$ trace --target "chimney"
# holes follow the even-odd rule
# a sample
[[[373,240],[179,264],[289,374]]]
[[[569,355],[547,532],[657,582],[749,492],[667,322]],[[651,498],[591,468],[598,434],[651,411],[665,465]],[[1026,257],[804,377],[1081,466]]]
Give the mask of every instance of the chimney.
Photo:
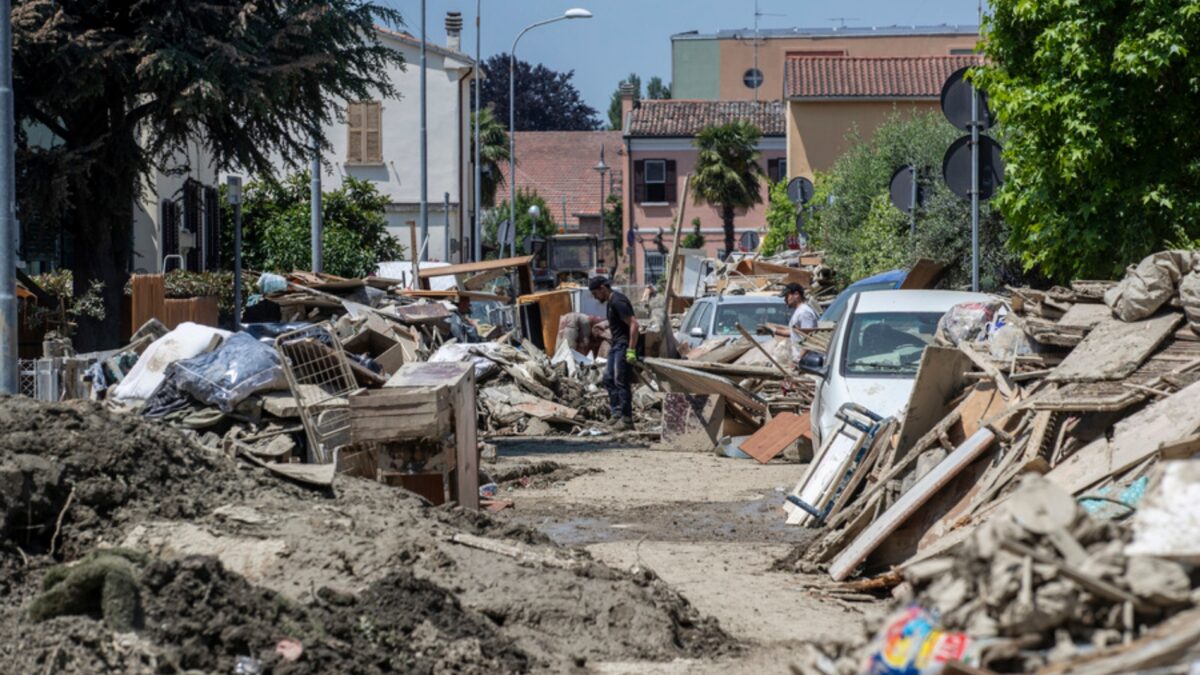
[[[461,51],[461,36],[463,21],[461,13],[453,11],[447,13],[445,21],[445,27],[447,34],[447,47],[451,50],[456,52]]]
[[[636,106],[635,96],[636,90],[633,84],[623,81],[620,86],[621,112],[622,128],[626,127],[627,120],[629,115]]]

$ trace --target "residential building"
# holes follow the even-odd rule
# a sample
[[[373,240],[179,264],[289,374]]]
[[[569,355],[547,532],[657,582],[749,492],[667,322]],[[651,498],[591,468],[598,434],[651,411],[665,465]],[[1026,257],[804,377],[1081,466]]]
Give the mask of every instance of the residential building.
[[[694,31],[672,36],[672,93],[676,98],[711,100],[778,100],[783,96],[785,62],[794,57],[848,56],[852,57],[965,55],[973,53],[979,38],[978,26],[969,25],[942,25],[934,26],[850,27],[763,29],[756,32],[752,29],[724,30],[704,35]]]
[[[699,218],[706,249],[711,256],[718,257],[724,253],[724,233],[720,210],[712,205],[699,205],[691,195],[683,192],[684,177],[694,171],[699,156],[693,141],[704,127],[740,120],[752,122],[763,133],[758,148],[764,174],[773,182],[787,176],[784,103],[777,101],[644,100],[634,103],[632,89],[622,90],[623,124],[626,152],[624,229],[628,246],[626,265],[633,266],[631,282],[652,283],[662,274],[665,258],[658,250],[655,239],[659,234],[664,247],[670,249],[675,219],[680,209],[684,209],[682,233],[693,232],[692,219]],[[766,180],[761,184],[762,206],[737,212],[735,232],[739,248],[755,249],[765,225],[765,209],[769,188]]]
[[[521,190],[533,190],[544,199],[552,216],[563,231],[604,235],[600,212],[602,202],[606,202],[609,195],[621,193],[625,147],[621,131],[519,131],[515,133],[517,188]],[[504,162],[501,167],[504,181],[496,198],[497,203],[508,198],[510,188],[508,163]],[[596,170],[602,150],[607,171],[602,174]]]
[[[958,69],[980,64],[979,56],[834,57],[791,56],[787,60],[785,97],[787,102],[786,133],[788,177],[801,176],[812,178],[815,171],[828,170],[854,141],[850,136],[852,131],[863,140],[870,139],[874,131],[890,114],[940,110],[940,91],[949,76]]]

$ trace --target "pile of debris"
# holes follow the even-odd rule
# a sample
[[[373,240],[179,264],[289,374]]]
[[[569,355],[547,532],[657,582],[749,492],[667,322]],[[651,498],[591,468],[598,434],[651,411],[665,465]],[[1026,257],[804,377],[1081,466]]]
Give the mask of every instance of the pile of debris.
[[[912,615],[903,620],[962,632],[973,641],[996,638],[992,667],[1017,671],[1084,656],[1084,652],[1120,642],[1127,655],[1152,643],[1164,616],[1195,604],[1196,573],[1169,561],[1197,562],[1195,519],[1175,504],[1137,536],[1156,544],[1125,548],[1128,531],[1109,522],[1153,508],[1147,491],[1157,474],[1168,470],[1180,488],[1195,493],[1200,443],[1200,336],[1183,322],[1192,256],[1170,251],[1147,259],[1119,283],[1083,282],[1052,290],[1013,289],[1010,304],[959,306],[943,317],[938,333],[939,344],[925,349],[910,399],[901,419],[879,419],[849,411],[824,442],[785,506],[790,522],[821,528],[816,542],[788,558],[787,566],[806,571],[826,570],[836,583],[861,573],[875,577],[829,587],[858,592],[914,584],[920,609],[932,611],[932,618]],[[1192,541],[1169,533],[1180,527],[1192,534]]]

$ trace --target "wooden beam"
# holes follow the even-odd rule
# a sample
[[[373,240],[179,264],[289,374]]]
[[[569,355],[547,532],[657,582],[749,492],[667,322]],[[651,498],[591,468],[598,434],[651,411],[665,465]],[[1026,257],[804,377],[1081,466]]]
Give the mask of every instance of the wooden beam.
[[[1172,311],[1141,321],[1127,323],[1110,316],[1101,320],[1082,342],[1075,347],[1047,379],[1056,382],[1080,382],[1114,380],[1122,379],[1132,374],[1172,334],[1183,319],[1182,313]]]

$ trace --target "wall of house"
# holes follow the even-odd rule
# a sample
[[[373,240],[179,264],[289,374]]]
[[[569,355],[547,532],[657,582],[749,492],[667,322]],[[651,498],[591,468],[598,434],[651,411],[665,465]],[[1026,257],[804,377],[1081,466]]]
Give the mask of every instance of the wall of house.
[[[142,197],[135,201],[134,207],[132,268],[135,273],[160,273],[163,269],[163,257],[161,247],[161,201],[178,198],[186,179],[191,178],[208,186],[217,186],[219,177],[210,157],[199,142],[191,142],[185,151],[178,151],[165,165],[168,169],[187,167],[187,173],[155,171],[148,189]],[[177,265],[172,262],[171,269]]]
[[[401,97],[384,100],[382,106],[382,164],[347,164],[348,130],[344,119],[323,127],[332,147],[325,157],[323,189],[328,191],[340,187],[346,175],[373,183],[377,189],[392,201],[388,211],[389,229],[407,249],[410,245],[409,222],[419,225],[420,179],[420,46],[382,34],[381,40],[403,53],[407,65],[405,70],[390,66],[388,76]],[[459,239],[462,204],[472,201],[469,93],[471,66],[466,59],[461,60],[427,49],[427,111],[429,235],[428,256],[431,260],[450,260],[450,238]],[[451,236],[446,237],[442,204],[444,193],[450,193],[451,213]]]
[[[758,48],[758,66],[765,80],[757,91],[759,100],[780,100],[783,96],[784,69],[787,53],[794,51],[843,53],[848,56],[946,56],[955,51],[973,49],[978,41],[978,35],[905,35],[901,36],[809,37],[774,37],[761,39]],[[755,90],[744,86],[743,75],[755,64],[753,30],[747,29],[744,39],[691,38],[683,37],[672,40],[672,88],[675,98],[713,100],[755,100]]]
[[[672,41],[672,74],[671,85],[673,97],[679,99],[690,99],[713,100],[720,98],[720,83],[718,77],[720,66],[720,40],[714,39],[689,39]]]
[[[630,139],[630,154],[625,174],[629,177],[626,193],[626,236],[632,226],[637,230],[632,259],[634,266],[634,279],[638,284],[645,281],[645,251],[655,252],[654,238],[660,228],[663,232],[663,240],[669,251],[676,216],[681,205],[686,199],[682,232],[685,235],[693,230],[692,219],[700,217],[701,231],[706,240],[705,250],[714,258],[724,246],[723,223],[719,209],[709,205],[699,205],[690,194],[684,195],[684,177],[694,171],[697,159],[696,149],[690,147],[691,139]],[[676,164],[677,201],[672,204],[635,204],[632,193],[633,162],[647,159],[675,160]],[[745,231],[762,231],[765,227],[765,207],[768,195],[768,187],[764,179],[761,189],[763,204],[752,209],[739,211],[735,219],[735,234],[738,238]],[[765,175],[769,160],[786,156],[785,140],[781,138],[765,138],[760,145],[760,161]]]
[[[862,140],[869,140],[876,129],[892,114],[910,115],[915,111],[939,110],[939,102],[935,100],[917,101],[792,101],[788,103],[786,116],[788,177],[803,176],[813,178],[813,172],[829,170],[836,160],[850,148],[854,141],[846,137],[855,128]]]

